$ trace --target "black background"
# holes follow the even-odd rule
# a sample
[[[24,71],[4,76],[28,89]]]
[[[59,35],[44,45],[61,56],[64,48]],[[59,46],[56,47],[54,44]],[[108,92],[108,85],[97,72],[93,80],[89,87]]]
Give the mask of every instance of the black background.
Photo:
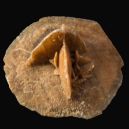
[[[128,125],[129,107],[128,105],[129,101],[128,74],[128,56],[129,30],[128,9],[125,2],[121,3],[118,1],[111,3],[105,1],[98,3],[93,2],[89,4],[88,2],[82,3],[82,1],[74,2],[68,1],[70,2],[64,1],[66,2],[60,1],[43,1],[41,4],[37,1],[33,2],[31,1],[27,3],[22,1],[12,2],[6,1],[8,2],[2,3],[1,2],[0,15],[0,71],[0,115],[0,129],[7,128],[31,128],[44,129],[53,128],[57,129],[66,128],[82,129],[87,128],[91,129],[94,128],[110,128],[114,127],[123,128],[127,128]],[[23,29],[33,22],[37,21],[40,18],[46,16],[68,16],[77,17],[95,20],[99,22],[108,36],[112,41],[114,45],[117,49],[121,55],[124,61],[125,65],[122,70],[124,75],[122,85],[119,90],[116,96],[108,107],[103,113],[103,114],[95,118],[88,120],[70,117],[66,118],[55,118],[43,117],[34,112],[31,111],[18,104],[18,103],[15,97],[11,92],[5,79],[4,74],[3,68],[2,68],[4,64],[2,60],[4,55],[7,48],[10,44],[19,34]]]

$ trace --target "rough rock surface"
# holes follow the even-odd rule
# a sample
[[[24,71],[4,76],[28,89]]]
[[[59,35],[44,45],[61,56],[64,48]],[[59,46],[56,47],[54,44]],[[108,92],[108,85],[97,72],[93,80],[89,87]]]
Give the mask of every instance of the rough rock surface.
[[[4,59],[5,63],[4,68],[9,86],[11,90],[15,95],[19,103],[24,106],[30,109],[35,111],[44,116],[59,117],[64,117],[71,116],[83,118],[87,119],[92,118],[102,113],[102,112],[109,104],[116,93],[121,84],[122,80],[122,76],[121,67],[123,66],[123,62],[119,54],[108,37],[106,35],[99,24],[94,21],[84,19],[65,17],[47,17],[43,18],[27,27],[12,43],[7,50]],[[30,55],[32,51],[47,34],[56,29],[60,28],[64,24],[71,33],[78,33],[86,45],[87,49],[86,55],[92,58],[95,65],[94,71],[92,77],[85,81],[80,82],[79,80],[73,82],[72,87],[73,92],[71,99],[66,99],[63,93],[59,76],[54,75],[54,66],[49,63],[46,65],[37,65],[34,67],[29,67],[25,64]]]

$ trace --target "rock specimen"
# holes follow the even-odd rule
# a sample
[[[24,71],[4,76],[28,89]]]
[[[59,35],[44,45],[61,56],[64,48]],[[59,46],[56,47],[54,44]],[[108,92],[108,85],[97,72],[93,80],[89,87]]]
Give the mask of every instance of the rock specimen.
[[[94,21],[84,19],[65,17],[47,17],[43,18],[27,27],[13,42],[9,47],[6,52],[4,59],[5,64],[4,69],[6,74],[6,78],[9,84],[10,89],[15,95],[19,103],[32,110],[36,111],[40,114],[44,116],[59,117],[64,117],[71,116],[83,118],[87,119],[92,118],[102,113],[102,112],[109,104],[116,93],[121,84],[122,80],[122,76],[121,67],[123,66],[123,62],[119,54],[115,48],[98,23]]]

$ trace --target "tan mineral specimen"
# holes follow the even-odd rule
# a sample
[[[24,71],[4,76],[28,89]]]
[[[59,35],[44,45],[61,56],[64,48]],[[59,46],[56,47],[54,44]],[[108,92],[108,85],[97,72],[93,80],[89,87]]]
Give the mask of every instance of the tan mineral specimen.
[[[115,95],[119,88],[122,82],[122,74],[121,69],[124,63],[123,63],[122,59],[110,40],[97,22],[90,20],[82,19],[78,18],[64,17],[45,17],[27,27],[12,43],[7,50],[4,59],[5,64],[4,69],[6,74],[6,78],[9,85],[9,87],[16,97],[19,103],[24,106],[31,110],[35,111],[44,116],[57,117],[66,117],[71,116],[88,119],[92,118],[98,115],[102,114],[103,110],[107,107]]]

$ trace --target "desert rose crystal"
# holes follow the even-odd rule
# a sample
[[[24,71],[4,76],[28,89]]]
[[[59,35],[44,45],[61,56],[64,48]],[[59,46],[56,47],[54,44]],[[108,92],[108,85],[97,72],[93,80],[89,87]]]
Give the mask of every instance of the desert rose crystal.
[[[110,40],[97,22],[90,20],[82,19],[78,18],[64,17],[45,17],[27,27],[12,43],[7,50],[4,59],[5,64],[4,68],[9,87],[16,97],[19,103],[24,106],[30,109],[35,111],[44,116],[59,117],[65,117],[72,116],[82,118],[89,119],[101,114],[103,111],[109,104],[115,95],[121,84],[122,80],[122,74],[121,69],[123,65],[122,59]]]

